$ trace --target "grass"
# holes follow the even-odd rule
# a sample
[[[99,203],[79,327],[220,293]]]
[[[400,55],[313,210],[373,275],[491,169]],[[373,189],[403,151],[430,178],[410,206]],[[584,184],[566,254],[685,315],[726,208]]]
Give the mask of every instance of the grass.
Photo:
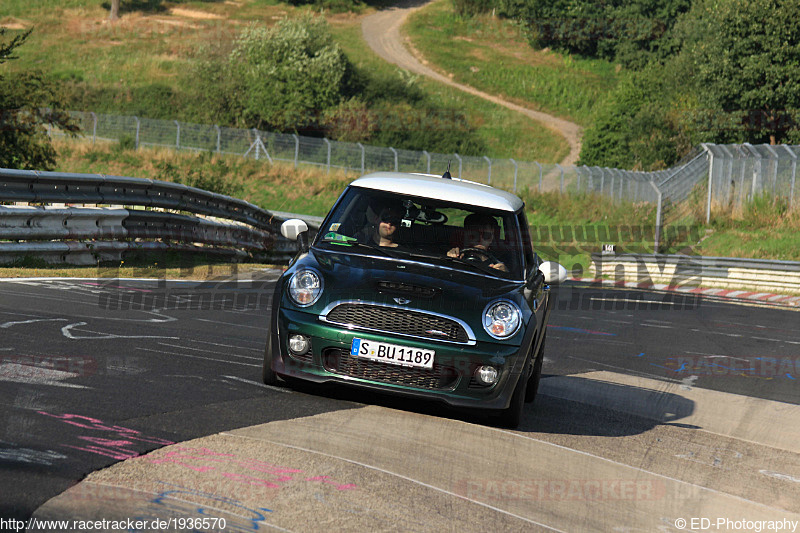
[[[162,2],[157,0],[122,2],[123,16],[114,24],[108,22],[108,10],[99,2],[41,0],[32,6],[18,0],[3,1],[4,15],[0,22],[13,28],[35,27],[34,33],[18,51],[19,59],[3,65],[9,70],[40,69],[61,81],[74,109],[104,113],[196,122],[189,100],[195,81],[190,74],[195,63],[217,45],[231,41],[247,25],[254,22],[270,25],[285,17],[295,15],[307,9],[264,0]],[[409,93],[405,104],[413,110],[423,104],[436,109],[455,110],[465,113],[489,156],[557,163],[568,153],[568,147],[560,136],[502,107],[430,81],[403,74],[376,56],[361,39],[361,19],[375,9],[369,6],[361,13],[326,14],[336,38],[352,62],[364,72],[386,77],[403,77],[423,94],[423,102]]]
[[[591,123],[594,107],[616,84],[617,72],[616,66],[607,61],[579,58],[547,50],[535,50],[529,46],[518,26],[509,21],[486,14],[470,18],[457,16],[449,2],[439,0],[411,15],[406,30],[414,45],[424,57],[456,80],[492,94],[501,95],[508,99],[529,107],[567,118],[585,126]]]
[[[344,19],[332,23],[332,29],[338,43],[357,67],[369,72],[373,72],[385,77],[406,75],[422,90],[432,104],[441,108],[456,109],[465,111],[471,122],[477,126],[477,134],[487,147],[488,156],[498,158],[514,158],[524,161],[559,162],[567,155],[569,148],[563,138],[520,114],[461,91],[438,83],[421,76],[403,74],[398,67],[387,63],[371,51],[361,37],[360,18],[357,23]]]

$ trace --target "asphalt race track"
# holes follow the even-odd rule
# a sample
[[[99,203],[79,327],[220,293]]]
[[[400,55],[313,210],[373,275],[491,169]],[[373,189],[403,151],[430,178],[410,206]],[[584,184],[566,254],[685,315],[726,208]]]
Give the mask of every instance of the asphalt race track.
[[[261,357],[275,271],[264,271],[253,279],[192,282],[92,279],[0,281],[0,399],[3,419],[0,440],[0,515],[3,519],[140,520],[149,531],[153,519],[183,518],[159,529],[187,531],[186,518],[225,519],[225,526],[193,523],[197,530],[508,531],[557,530],[680,531],[682,520],[800,520],[800,391],[800,335],[797,310],[667,293],[570,284],[560,287],[548,330],[546,358],[540,398],[526,410],[521,428],[511,431],[495,427],[479,414],[451,411],[439,405],[336,388],[268,387],[260,383]]]

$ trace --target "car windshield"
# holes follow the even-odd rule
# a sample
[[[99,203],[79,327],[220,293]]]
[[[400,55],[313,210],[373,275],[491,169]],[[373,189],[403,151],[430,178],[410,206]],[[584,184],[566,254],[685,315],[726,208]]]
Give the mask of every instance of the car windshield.
[[[354,253],[377,255],[416,260],[462,270],[513,279],[523,278],[520,232],[515,215],[511,212],[493,211],[478,207],[356,187],[349,187],[327,218],[317,237],[315,246],[341,251],[345,247]]]

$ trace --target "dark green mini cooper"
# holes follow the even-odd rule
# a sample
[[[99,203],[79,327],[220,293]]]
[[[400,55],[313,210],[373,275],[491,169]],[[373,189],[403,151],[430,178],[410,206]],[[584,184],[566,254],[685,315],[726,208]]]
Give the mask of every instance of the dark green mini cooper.
[[[286,238],[300,241],[300,251],[276,285],[263,368],[263,382],[274,385],[280,376],[316,382],[333,382],[445,402],[453,406],[493,410],[505,425],[517,427],[524,403],[533,401],[540,381],[550,300],[549,284],[565,280],[567,271],[556,263],[541,263],[532,248],[522,201],[514,195],[482,184],[431,175],[379,172],[360,177],[349,185],[325,219],[310,246],[306,223],[296,219],[286,221],[280,230]]]

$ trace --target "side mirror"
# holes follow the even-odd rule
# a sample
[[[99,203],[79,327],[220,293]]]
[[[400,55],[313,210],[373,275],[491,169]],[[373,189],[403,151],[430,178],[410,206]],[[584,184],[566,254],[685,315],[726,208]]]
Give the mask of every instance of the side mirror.
[[[307,251],[308,245],[307,233],[309,228],[306,222],[300,219],[289,219],[282,223],[280,229],[281,235],[291,241],[299,241],[301,250]]]
[[[308,227],[305,221],[298,219],[290,219],[281,224],[280,231],[283,236],[289,240],[296,241],[301,233],[308,231]]]
[[[547,261],[539,264],[539,269],[543,274],[545,278],[545,282],[549,284],[559,284],[565,281],[568,277],[565,267],[556,262],[551,261]]]

